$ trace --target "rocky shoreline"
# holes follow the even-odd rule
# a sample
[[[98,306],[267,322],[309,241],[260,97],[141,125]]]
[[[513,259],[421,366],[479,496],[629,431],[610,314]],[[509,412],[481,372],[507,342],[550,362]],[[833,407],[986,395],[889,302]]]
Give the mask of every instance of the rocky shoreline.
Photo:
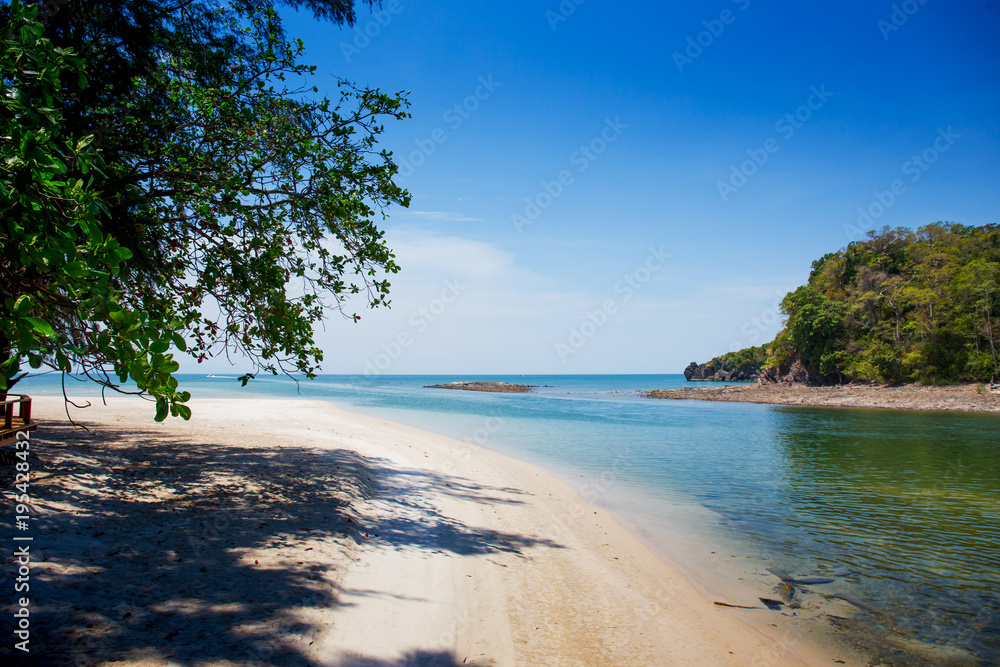
[[[1000,413],[1000,389],[990,390],[983,385],[927,386],[914,385],[888,386],[857,385],[811,386],[796,384],[779,383],[718,387],[696,387],[677,389],[639,391],[640,395],[656,399],[722,401],[820,407],[839,407]]]
[[[729,369],[722,367],[718,367],[710,362],[706,364],[700,364],[692,361],[683,373],[687,381],[723,382],[738,381],[744,382],[749,381],[757,381],[759,377],[759,371],[752,369]]]
[[[424,388],[431,388],[486,392],[503,393],[529,393],[536,387],[532,385],[526,385],[514,384],[503,382],[455,382],[444,384],[428,385]]]

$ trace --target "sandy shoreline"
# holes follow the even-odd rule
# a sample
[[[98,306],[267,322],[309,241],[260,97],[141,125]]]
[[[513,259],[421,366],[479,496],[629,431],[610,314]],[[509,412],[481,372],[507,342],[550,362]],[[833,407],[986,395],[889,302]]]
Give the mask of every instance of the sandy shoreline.
[[[836,407],[979,412],[1000,412],[1000,392],[976,391],[976,385],[930,386],[906,385],[897,387],[885,386],[848,385],[825,387],[813,387],[801,385],[776,384],[758,385],[754,384],[719,387],[694,386],[677,389],[644,391],[639,393],[649,398],[662,399],[740,402],[817,407]]]
[[[850,655],[822,655],[803,637],[771,629],[772,612],[725,609],[625,529],[613,515],[587,504],[571,486],[535,466],[429,432],[342,411],[323,401],[222,399],[194,401],[194,420],[153,424],[148,403],[118,398],[74,415],[95,433],[77,431],[66,425],[60,398],[40,398],[34,408],[42,427],[34,436],[33,479],[32,649],[38,664],[192,665],[747,665],[858,664]],[[10,480],[4,479],[4,501],[13,503]],[[9,511],[0,524],[13,531]]]

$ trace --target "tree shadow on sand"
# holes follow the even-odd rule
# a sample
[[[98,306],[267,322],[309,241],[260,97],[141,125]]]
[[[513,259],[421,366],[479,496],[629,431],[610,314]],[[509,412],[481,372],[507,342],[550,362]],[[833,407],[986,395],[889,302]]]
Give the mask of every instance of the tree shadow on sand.
[[[390,661],[362,657],[346,658],[337,664],[341,667],[470,667],[480,663],[459,662],[453,654],[449,652],[414,651],[407,654],[398,660]]]
[[[33,440],[31,493],[40,510],[31,519],[31,655],[14,651],[8,612],[0,656],[17,656],[21,664],[90,664],[128,660],[153,664],[251,664],[318,665],[321,657],[312,648],[328,626],[328,608],[340,606],[341,579],[361,543],[374,541],[382,547],[470,554],[514,553],[536,546],[559,548],[552,540],[468,527],[440,514],[421,497],[420,488],[432,486],[466,502],[489,504],[518,503],[513,489],[478,487],[459,477],[395,467],[386,461],[362,457],[351,450],[306,448],[289,439],[267,443],[268,447],[208,444],[194,435],[164,437],[160,431],[104,427],[95,435],[61,424],[46,424]],[[393,664],[360,658],[344,665],[460,665],[448,652],[416,652]],[[400,510],[370,526],[357,507],[385,497]],[[1,478],[7,508],[13,507],[12,474]],[[14,569],[8,564],[1,587],[12,592]],[[10,511],[0,514],[0,527],[14,533]],[[10,540],[0,544],[0,554],[11,563]]]

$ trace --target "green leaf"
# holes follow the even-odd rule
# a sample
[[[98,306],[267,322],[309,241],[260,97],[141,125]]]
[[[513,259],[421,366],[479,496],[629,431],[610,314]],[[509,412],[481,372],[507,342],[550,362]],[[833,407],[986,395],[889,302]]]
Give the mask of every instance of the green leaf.
[[[32,297],[29,295],[23,295],[14,302],[12,310],[13,314],[19,316],[23,316],[30,310],[32,303]]]
[[[54,335],[54,330],[48,323],[41,319],[33,317],[25,317],[24,319],[31,324],[34,330],[44,336],[50,336]]]
[[[190,420],[191,416],[191,410],[188,406],[181,404],[176,404],[177,411],[179,415],[185,420]]]
[[[155,421],[160,422],[164,421],[168,415],[169,411],[169,406],[167,400],[162,397],[158,397],[156,401],[156,408]]]
[[[63,268],[64,272],[74,278],[83,278],[88,275],[87,266],[81,261],[74,261],[66,264]]]
[[[169,342],[161,339],[153,341],[149,347],[149,351],[155,354],[161,354],[165,352],[169,349]]]

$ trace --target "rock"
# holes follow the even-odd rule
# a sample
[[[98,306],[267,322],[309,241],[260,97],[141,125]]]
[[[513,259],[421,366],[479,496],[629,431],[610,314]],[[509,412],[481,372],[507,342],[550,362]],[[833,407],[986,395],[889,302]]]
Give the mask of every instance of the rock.
[[[790,365],[779,368],[762,368],[759,379],[759,384],[798,384],[812,386],[822,386],[828,384],[827,378],[810,370],[800,359],[796,359]]]
[[[757,381],[759,373],[755,368],[734,369],[727,368],[724,363],[719,363],[715,360],[704,364],[698,364],[692,361],[684,371],[685,378],[689,381],[730,382],[742,382]]]
[[[884,615],[883,611],[855,597],[842,594],[830,596],[831,597],[843,600],[863,611],[880,615]]]
[[[801,585],[820,584],[832,583],[836,579],[828,577],[814,576],[816,577],[807,577],[791,579],[790,582]]]
[[[759,598],[762,603],[770,610],[781,610],[783,606],[782,601],[765,598]]]
[[[765,570],[781,579],[783,584],[792,585],[790,584],[803,585],[832,583],[836,580],[832,577],[816,576],[796,577],[787,571],[779,568],[769,567]]]
[[[776,576],[783,582],[790,582],[792,579],[792,575],[787,571],[783,569],[774,567],[769,567],[765,570]]]
[[[536,386],[526,385],[512,384],[504,382],[453,382],[446,384],[428,385],[424,388],[431,388],[486,392],[505,393],[527,393],[532,391]]]

